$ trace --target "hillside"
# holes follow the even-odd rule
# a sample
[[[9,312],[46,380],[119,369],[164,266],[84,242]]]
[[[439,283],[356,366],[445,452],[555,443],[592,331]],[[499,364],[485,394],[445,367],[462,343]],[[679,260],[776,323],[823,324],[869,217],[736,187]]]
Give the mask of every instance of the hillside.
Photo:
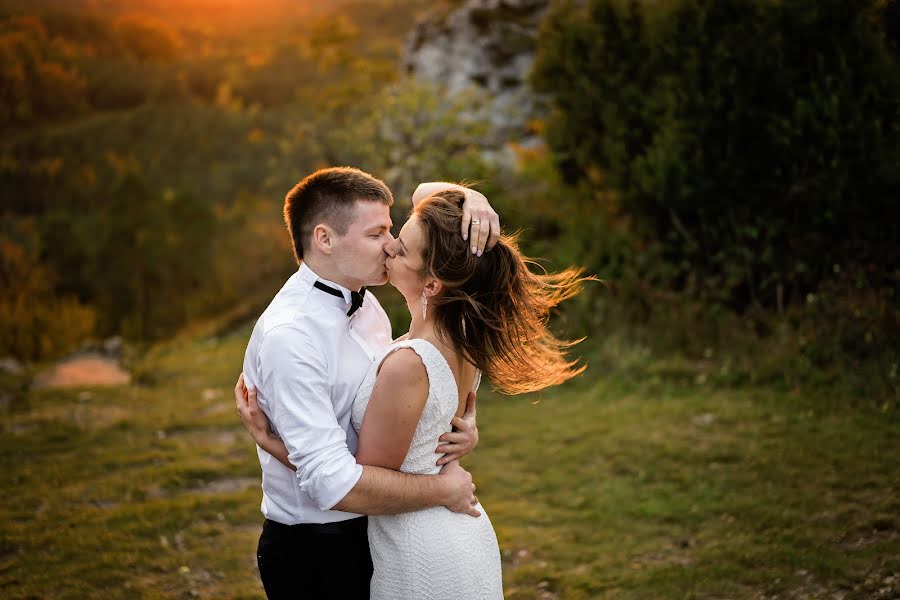
[[[605,375],[602,364],[594,364],[585,376],[564,388],[528,397],[503,397],[485,390],[479,399],[480,447],[463,463],[472,471],[501,543],[506,595],[509,599],[664,598],[896,598],[900,590],[900,530],[896,475],[900,471],[894,423],[878,410],[849,410],[844,399],[813,397],[761,387],[722,388],[666,376],[663,365],[648,365],[641,376]],[[136,382],[126,387],[34,392],[2,410],[2,486],[8,499],[0,509],[0,588],[5,598],[263,598],[253,556],[261,525],[258,463],[235,414],[231,390],[250,329],[245,327],[220,337],[185,336],[154,346],[131,364]]]

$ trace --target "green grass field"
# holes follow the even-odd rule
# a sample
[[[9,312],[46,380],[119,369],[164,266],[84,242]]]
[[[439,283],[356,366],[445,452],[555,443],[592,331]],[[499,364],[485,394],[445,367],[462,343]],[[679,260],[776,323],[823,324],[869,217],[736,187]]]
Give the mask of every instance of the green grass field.
[[[596,364],[576,383],[538,395],[510,398],[485,391],[479,399],[480,447],[464,463],[475,475],[479,497],[491,516],[502,552],[507,599],[591,598],[830,599],[900,598],[900,444],[896,404],[879,409],[823,394],[774,391],[761,387],[730,389],[632,375],[605,375],[602,364]],[[14,598],[263,598],[254,557],[261,521],[256,455],[235,414],[231,392],[249,331],[245,328],[220,338],[184,337],[153,348],[132,363],[139,383],[123,388],[31,392],[3,407],[0,597]]]

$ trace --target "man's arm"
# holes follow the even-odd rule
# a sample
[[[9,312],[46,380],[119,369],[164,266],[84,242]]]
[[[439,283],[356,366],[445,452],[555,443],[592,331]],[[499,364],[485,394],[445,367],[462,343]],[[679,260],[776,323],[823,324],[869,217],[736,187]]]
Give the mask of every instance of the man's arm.
[[[456,512],[465,512],[477,517],[480,513],[470,507],[475,503],[471,475],[456,464],[447,465],[439,476],[424,476],[400,473],[386,469],[359,465],[347,446],[346,433],[337,421],[331,401],[327,379],[327,369],[312,340],[301,332],[275,329],[268,334],[260,352],[261,363],[266,366],[261,386],[269,402],[270,416],[288,452],[288,462],[296,466],[299,485],[322,510],[334,509],[365,514],[393,514],[442,505]]]
[[[409,512],[437,506],[444,506],[453,512],[464,513],[477,518],[481,513],[473,507],[478,501],[474,494],[475,488],[470,474],[461,467],[456,460],[444,466],[439,475],[414,475],[374,466],[364,466],[362,477],[349,493],[332,508],[336,510],[373,515]]]
[[[461,233],[464,240],[468,239],[471,226],[471,253],[481,256],[484,250],[492,248],[500,238],[500,229],[499,216],[490,205],[485,196],[476,190],[455,184],[444,182],[427,182],[419,185],[413,194],[412,199],[413,207],[425,198],[444,190],[455,189],[462,191],[465,195],[461,225]]]
[[[331,398],[331,387],[328,377],[328,365],[320,347],[316,343],[314,333],[293,324],[283,324],[267,332],[260,345],[258,356],[258,388],[259,399],[273,427],[287,448],[289,463],[296,467],[297,484],[321,510],[327,510],[345,496],[362,475],[362,468],[357,464],[348,447],[346,432],[338,422]]]
[[[364,514],[393,514],[437,506],[444,506],[455,512],[465,513],[478,517],[480,513],[470,507],[478,501],[473,494],[474,488],[470,474],[460,467],[457,461],[442,457],[440,464],[448,463],[437,477],[409,475],[374,466],[363,465],[363,474],[355,486],[334,508],[340,510]],[[258,405],[256,389],[245,387],[242,375],[235,386],[236,405],[243,424],[259,446],[295,472],[296,468],[289,460],[289,453],[283,441],[272,433],[268,420]],[[466,446],[474,446],[477,441],[477,428],[474,439],[462,443]]]

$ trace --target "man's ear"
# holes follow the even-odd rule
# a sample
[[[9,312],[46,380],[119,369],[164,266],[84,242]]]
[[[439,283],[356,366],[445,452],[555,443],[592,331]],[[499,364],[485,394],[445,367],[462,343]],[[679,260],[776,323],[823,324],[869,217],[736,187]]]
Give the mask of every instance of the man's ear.
[[[324,224],[319,224],[313,229],[312,237],[313,245],[322,253],[328,255],[332,253],[335,235],[335,233],[331,228]]]

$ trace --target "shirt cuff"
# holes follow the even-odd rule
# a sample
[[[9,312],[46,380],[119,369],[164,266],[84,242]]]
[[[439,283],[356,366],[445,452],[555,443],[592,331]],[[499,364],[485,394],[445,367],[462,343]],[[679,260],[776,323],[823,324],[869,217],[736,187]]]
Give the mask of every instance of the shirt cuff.
[[[311,477],[299,483],[300,490],[307,494],[321,510],[330,510],[343,499],[355,486],[361,478],[363,471],[362,465],[357,464],[352,456],[348,452],[347,459],[342,461],[328,472],[323,473],[321,469]]]

